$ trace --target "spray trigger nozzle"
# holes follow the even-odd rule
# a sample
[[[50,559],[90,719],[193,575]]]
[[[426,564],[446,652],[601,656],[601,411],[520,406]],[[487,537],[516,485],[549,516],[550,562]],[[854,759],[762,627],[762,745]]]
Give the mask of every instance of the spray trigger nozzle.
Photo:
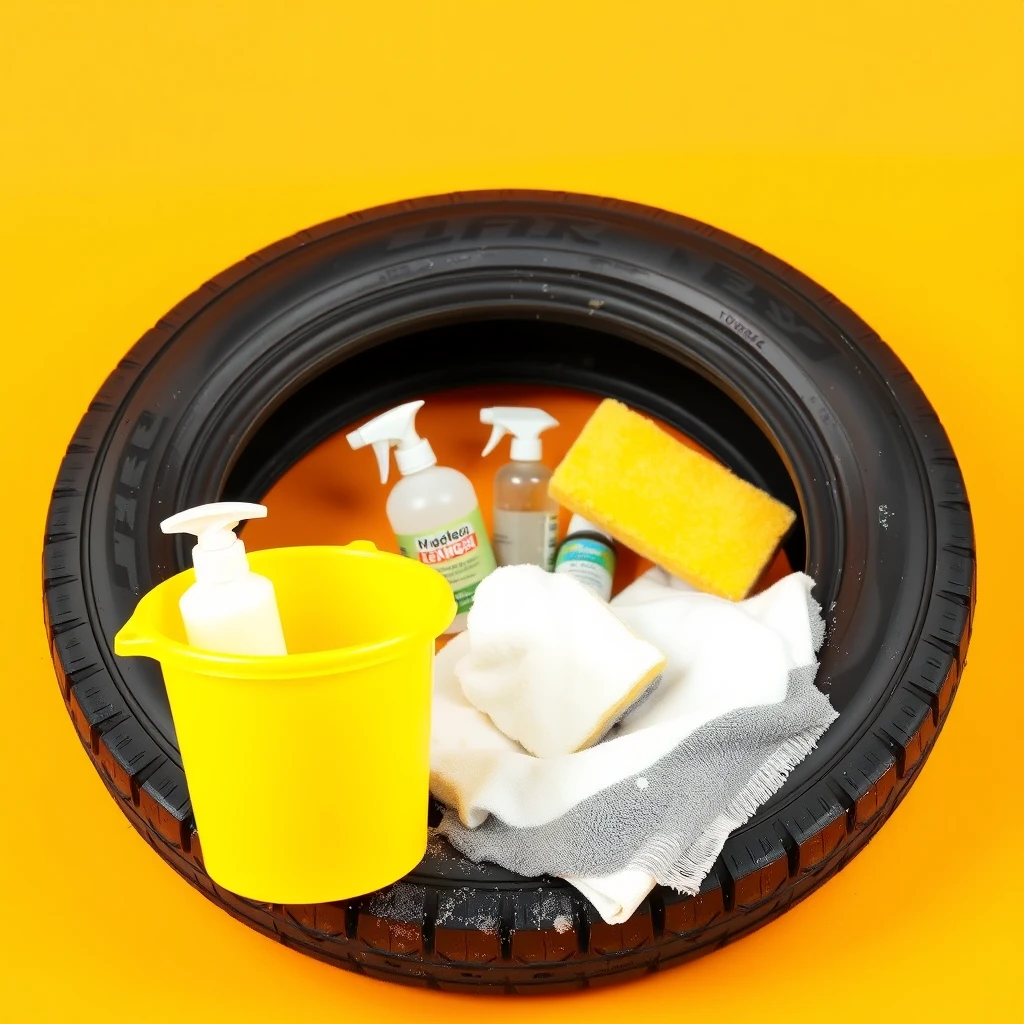
[[[381,482],[383,484],[387,482],[389,474],[390,464],[390,455],[391,443],[388,441],[376,441],[372,443],[372,448],[378,464]]]
[[[481,423],[493,425],[492,433],[482,453],[484,457],[492,452],[507,432],[512,434],[511,457],[514,461],[539,461],[543,452],[539,435],[546,430],[559,425],[555,419],[541,409],[526,407],[492,407],[480,410]]]
[[[491,434],[482,454],[485,457],[493,451],[507,432],[506,428],[498,422],[493,427]]]
[[[351,449],[357,450],[368,445],[372,446],[377,460],[382,484],[388,481],[390,463],[390,448],[396,447],[396,462],[401,473],[405,475],[433,466],[437,461],[429,442],[419,436],[415,428],[415,416],[425,403],[421,400],[402,405],[382,414],[346,436]]]

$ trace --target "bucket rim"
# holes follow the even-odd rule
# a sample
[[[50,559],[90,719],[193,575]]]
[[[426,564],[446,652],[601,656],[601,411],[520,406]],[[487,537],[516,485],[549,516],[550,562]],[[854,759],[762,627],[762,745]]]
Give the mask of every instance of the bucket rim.
[[[442,586],[447,592],[444,613],[438,612],[423,629],[406,631],[381,641],[286,655],[255,655],[233,654],[197,648],[172,638],[155,625],[155,615],[162,588],[194,583],[195,571],[189,568],[166,579],[142,596],[128,621],[115,635],[113,642],[114,654],[123,657],[151,657],[163,666],[172,665],[200,675],[270,682],[278,680],[322,677],[376,666],[399,658],[409,646],[434,642],[455,618],[457,605],[449,584],[442,574],[421,563],[390,552],[380,551],[368,542],[356,541],[349,545],[295,545],[257,550],[248,553],[251,567],[258,570],[261,563],[271,562],[281,554],[298,550],[306,552],[321,550],[350,557],[393,560],[403,563],[410,571],[430,574],[423,579],[436,580],[439,598],[443,598]]]

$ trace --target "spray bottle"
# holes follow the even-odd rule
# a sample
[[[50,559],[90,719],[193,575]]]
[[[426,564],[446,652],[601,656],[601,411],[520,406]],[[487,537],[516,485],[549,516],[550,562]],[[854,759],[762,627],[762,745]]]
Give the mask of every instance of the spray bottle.
[[[267,517],[266,506],[239,502],[221,502],[194,507],[167,518],[159,524],[164,534],[187,533],[196,535],[198,542],[191,551],[197,581],[180,597],[179,605],[189,645],[207,650],[238,655],[285,655],[286,648],[273,584],[270,580],[250,571],[244,544],[232,531],[242,520]]]
[[[465,475],[452,468],[438,466],[436,457],[428,441],[416,434],[415,418],[424,401],[416,401],[394,408],[347,435],[348,444],[355,450],[371,444],[377,458],[382,485],[388,481],[391,448],[395,447],[396,462],[402,477],[392,489],[387,501],[387,514],[402,554],[434,567],[445,576],[452,588],[459,611],[446,633],[457,633],[464,629],[477,585],[496,568],[496,564],[473,485]]]
[[[541,409],[523,407],[494,407],[481,409],[480,422],[493,425],[491,436],[483,452],[484,457],[491,453],[506,433],[512,434],[511,461],[498,470],[494,483],[494,545],[498,565],[535,564],[548,571],[554,570],[557,535],[558,504],[548,495],[548,484],[553,472],[541,463],[542,445],[539,434],[559,423]]]

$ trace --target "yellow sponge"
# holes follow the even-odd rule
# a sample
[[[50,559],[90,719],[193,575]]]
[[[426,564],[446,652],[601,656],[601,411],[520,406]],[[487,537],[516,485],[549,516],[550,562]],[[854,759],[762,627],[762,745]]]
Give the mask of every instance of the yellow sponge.
[[[553,475],[549,492],[556,501],[601,527],[626,546],[703,591],[736,600],[744,598],[760,576],[795,519],[793,510],[703,455],[683,445],[650,420],[611,399],[601,402]]]

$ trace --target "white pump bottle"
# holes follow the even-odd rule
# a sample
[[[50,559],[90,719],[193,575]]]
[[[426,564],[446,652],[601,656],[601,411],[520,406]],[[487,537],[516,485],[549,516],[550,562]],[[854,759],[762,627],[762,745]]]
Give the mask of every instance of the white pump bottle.
[[[262,505],[238,502],[222,502],[198,506],[178,513],[161,522],[161,529],[165,534],[188,533],[197,535],[198,542],[191,551],[197,581],[181,596],[179,604],[188,642],[191,646],[221,653],[244,655],[285,655],[286,648],[273,585],[269,579],[251,572],[243,542],[232,532],[241,520],[266,517],[267,509]]]
[[[498,565],[535,564],[549,572],[554,569],[556,551],[558,506],[548,493],[548,484],[553,472],[541,463],[542,453],[541,433],[558,425],[558,421],[540,409],[527,407],[493,407],[480,410],[481,423],[493,425],[491,436],[483,452],[484,457],[492,452],[506,433],[512,434],[511,461],[499,470],[494,480],[494,545]]]
[[[421,400],[404,404],[379,416],[346,436],[353,450],[372,444],[378,463],[382,485],[388,481],[391,448],[395,447],[396,462],[402,477],[391,490],[385,509],[402,554],[434,567],[445,576],[452,588],[458,607],[458,614],[446,633],[462,632],[478,584],[497,567],[472,483],[464,474],[452,468],[438,466],[436,457],[428,441],[419,436],[415,428],[415,416],[425,403]]]

